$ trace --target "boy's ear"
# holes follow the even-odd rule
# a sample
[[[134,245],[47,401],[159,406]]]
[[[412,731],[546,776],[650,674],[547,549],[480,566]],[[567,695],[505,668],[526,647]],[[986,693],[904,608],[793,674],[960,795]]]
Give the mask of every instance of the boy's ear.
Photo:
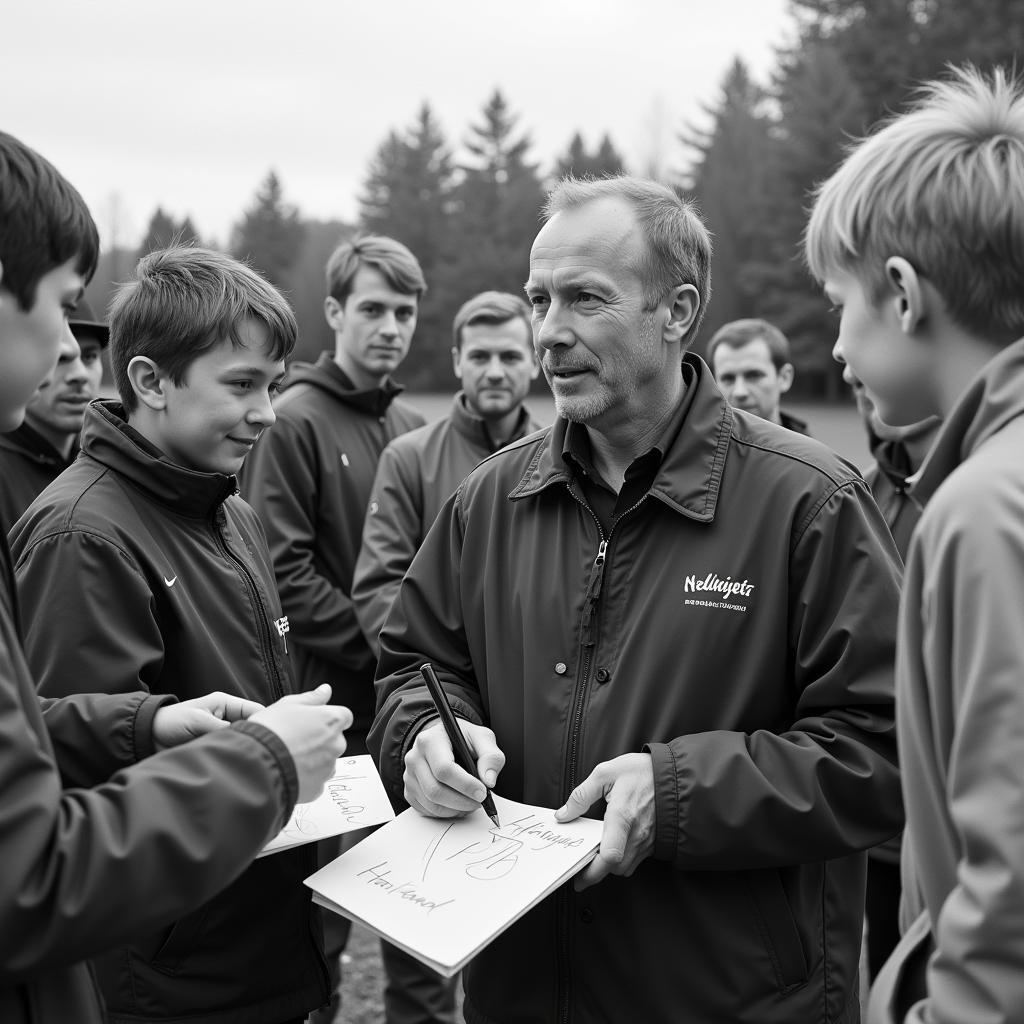
[[[152,411],[162,411],[166,408],[168,387],[171,383],[158,364],[148,357],[136,356],[130,360],[127,370],[128,379],[139,401]]]
[[[902,257],[890,257],[886,260],[885,268],[891,289],[890,302],[894,303],[895,311],[903,333],[911,334],[920,327],[925,317],[926,298],[920,277],[911,263]]]
[[[696,287],[691,284],[682,284],[673,288],[666,297],[666,304],[668,308],[668,318],[661,333],[665,342],[681,342],[693,324],[699,310],[701,299]]]

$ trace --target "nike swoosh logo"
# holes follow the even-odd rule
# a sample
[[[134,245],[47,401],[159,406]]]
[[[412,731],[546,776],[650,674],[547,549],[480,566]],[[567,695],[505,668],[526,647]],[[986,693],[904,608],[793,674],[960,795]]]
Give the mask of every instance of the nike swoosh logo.
[[[177,580],[176,574],[172,579],[168,579],[164,576],[164,581],[168,588],[173,587]]]

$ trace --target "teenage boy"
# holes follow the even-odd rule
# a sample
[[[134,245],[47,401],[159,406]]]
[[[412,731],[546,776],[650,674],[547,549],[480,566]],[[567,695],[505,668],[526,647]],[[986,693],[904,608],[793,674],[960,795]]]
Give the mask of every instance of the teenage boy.
[[[404,390],[390,378],[408,353],[426,285],[417,259],[402,243],[388,237],[366,236],[340,245],[327,261],[325,315],[335,337],[334,352],[324,352],[315,364],[295,364],[276,406],[277,426],[247,461],[242,478],[243,493],[261,517],[270,546],[300,684],[305,688],[329,681],[338,700],[353,710],[354,724],[348,736],[351,751],[365,751],[365,737],[375,709],[373,682],[376,660],[360,628],[352,598],[352,580],[370,493],[381,452],[393,438],[425,423],[423,417],[397,397]],[[329,961],[334,972],[347,940],[349,921],[336,915],[327,916]],[[395,949],[392,956],[418,978],[426,970],[415,960]],[[401,982],[389,986],[385,1001],[388,1024],[405,1019],[392,1013],[391,990],[410,990]],[[340,842],[321,843],[321,858],[332,859],[340,852]],[[332,1007],[319,1014],[323,1021],[330,1020],[340,999],[336,988]],[[394,973],[385,949],[385,965],[390,978]]]
[[[183,246],[154,252],[139,262],[134,280],[117,292],[111,311],[111,365],[120,400],[95,402],[86,412],[79,459],[34,502],[10,534],[22,605],[27,655],[42,694],[167,692],[186,699],[216,688],[264,704],[295,691],[289,662],[287,624],[277,594],[270,557],[256,514],[237,494],[235,475],[262,433],[275,423],[271,402],[296,339],[296,323],[285,299],[255,272],[227,255]],[[94,960],[113,1022],[189,1019],[190,1024],[274,1024],[297,1020],[329,998],[318,916],[301,881],[316,867],[311,846],[257,860],[239,879],[195,912]]]
[[[311,800],[322,786],[344,746],[342,709],[321,706],[327,692],[290,697],[267,709],[219,693],[187,703],[145,693],[39,700],[23,654],[6,539],[0,535],[0,860],[0,1019],[11,1024],[101,1024],[105,1017],[87,958],[193,909],[234,879],[287,818],[296,799]],[[12,137],[0,131],[0,431],[16,430],[34,393],[62,356],[73,360],[79,351],[65,321],[96,266],[98,233],[81,197],[47,161]],[[216,827],[196,828],[196,822],[216,823]]]
[[[533,346],[529,307],[520,296],[487,290],[464,303],[453,320],[453,371],[463,387],[455,396],[449,416],[403,435],[388,445],[380,459],[364,527],[362,545],[353,580],[353,598],[363,632],[375,655],[379,653],[379,632],[404,575],[441,507],[468,472],[489,455],[539,428],[523,402],[540,371]]]
[[[87,404],[98,395],[103,373],[101,351],[109,341],[108,326],[97,319],[87,301],[82,297],[69,318],[69,325],[80,350],[77,356],[62,352],[53,374],[41,385],[26,409],[25,422],[12,432],[0,435],[0,477],[5,482],[0,494],[0,531],[5,535],[36,496],[72,462],[77,454],[79,436]]]
[[[1001,70],[985,76],[970,68],[926,87],[917,105],[861,143],[817,193],[805,245],[810,268],[842,315],[834,354],[852,368],[886,424],[902,425],[937,416],[944,421],[911,490],[924,510],[910,543],[901,605],[897,663],[897,724],[907,822],[904,849],[904,937],[873,988],[869,1019],[941,1022],[1020,1022],[1024,998],[1024,648],[1020,623],[1024,594],[1024,311],[1021,282],[1024,271],[1024,89]]]

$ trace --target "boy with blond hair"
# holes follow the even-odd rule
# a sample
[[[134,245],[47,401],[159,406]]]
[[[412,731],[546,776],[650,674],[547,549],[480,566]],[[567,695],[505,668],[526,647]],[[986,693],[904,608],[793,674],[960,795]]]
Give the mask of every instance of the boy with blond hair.
[[[226,254],[181,246],[148,254],[114,299],[110,320],[110,364],[121,401],[95,401],[85,415],[79,459],[36,499],[11,533],[29,660],[43,694],[167,692],[186,699],[216,688],[261,704],[295,693],[288,648],[288,622],[282,612],[267,544],[256,514],[237,494],[236,475],[245,457],[275,420],[272,403],[297,336],[296,322],[286,300],[254,271]],[[302,881],[314,868],[314,849],[308,845],[256,861],[229,886],[194,912],[95,958],[95,965],[112,1023],[182,1020],[195,1024],[280,1024],[299,1021],[329,997],[320,921]],[[216,822],[197,820],[190,828],[213,828]]]
[[[907,826],[904,850],[904,936],[872,991],[870,1021],[1005,1022],[1024,1020],[1024,640],[1019,620],[1024,601],[1024,139],[1024,89],[1005,72],[967,68],[926,86],[917,105],[859,144],[817,194],[806,236],[808,265],[842,315],[834,354],[853,370],[884,422],[899,426],[937,416],[945,421],[911,489],[924,511],[910,544],[901,608],[897,668],[897,722]]]

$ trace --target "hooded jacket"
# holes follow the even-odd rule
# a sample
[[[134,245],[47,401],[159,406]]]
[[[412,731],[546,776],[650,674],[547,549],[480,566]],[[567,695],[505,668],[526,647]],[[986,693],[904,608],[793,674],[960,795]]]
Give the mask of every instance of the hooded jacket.
[[[362,545],[354,572],[352,596],[362,630],[376,657],[379,653],[378,635],[406,570],[445,500],[452,495],[463,478],[481,461],[501,448],[493,443],[485,421],[468,408],[463,391],[455,396],[449,416],[398,437],[387,446],[379,461],[363,531]],[[506,443],[511,443],[540,428],[521,405],[517,425]]]
[[[569,883],[514,923],[466,967],[467,1022],[723,1021],[792,1024],[857,1021],[865,851],[900,828],[893,714],[892,665],[899,557],[859,473],[822,444],[729,407],[704,363],[690,354],[684,360],[684,418],[648,491],[604,533],[563,459],[565,421],[506,448],[477,467],[443,508],[404,580],[381,636],[377,715],[369,742],[394,799],[400,800],[405,755],[419,728],[434,716],[417,669],[432,661],[459,714],[493,729],[506,758],[495,792],[515,800],[557,808],[598,763],[628,752],[649,751],[655,779],[655,850],[630,877],[610,877],[578,894]]]
[[[145,695],[79,695],[58,700],[39,700],[22,651],[16,601],[6,541],[0,536],[0,852],[0,1016],[4,1024],[100,1024],[107,1019],[88,957],[162,926],[205,901],[234,880],[255,853],[282,827],[295,803],[297,784],[292,759],[278,738],[261,725],[245,722],[154,756],[151,728],[154,713],[168,698]],[[217,829],[195,827],[196,822],[219,822]]]
[[[298,363],[291,368],[286,387],[275,406],[278,421],[247,459],[240,479],[243,492],[263,521],[296,656],[296,674],[302,691],[326,682],[333,686],[332,702],[349,707],[354,716],[349,749],[356,751],[371,722],[374,708],[373,678],[376,660],[361,631],[350,593],[368,502],[380,454],[393,438],[425,423],[423,417],[397,398],[403,389],[387,380],[382,387],[359,391],[325,351],[313,365]]]
[[[52,697],[83,691],[172,693],[182,699],[222,690],[267,704],[294,690],[284,638],[276,628],[282,617],[270,560],[256,515],[236,494],[234,477],[188,470],[172,463],[128,425],[118,402],[94,402],[86,412],[80,459],[39,496],[12,532],[11,541],[25,627],[25,651],[41,693]],[[318,915],[301,880],[314,869],[313,851],[306,847],[257,860],[231,885],[199,909],[173,923],[135,935],[129,945],[94,959],[114,1024],[188,1017],[190,1024],[276,1024],[326,1002],[328,991]]]
[[[1020,621],[1024,595],[1024,345],[1022,338],[998,353],[969,385],[944,423],[910,493],[925,508],[910,546],[901,605],[897,670],[898,729],[907,823],[903,852],[904,936],[872,991],[870,1020],[894,1020],[896,1002],[907,1002],[915,954],[937,947],[927,967],[927,998],[915,1004],[906,1022],[1007,1024],[1024,1020],[1024,775],[1024,653]]]
[[[15,522],[44,488],[74,461],[78,449],[75,445],[68,460],[45,438],[26,422],[15,430],[0,436],[0,533],[6,537]]]

